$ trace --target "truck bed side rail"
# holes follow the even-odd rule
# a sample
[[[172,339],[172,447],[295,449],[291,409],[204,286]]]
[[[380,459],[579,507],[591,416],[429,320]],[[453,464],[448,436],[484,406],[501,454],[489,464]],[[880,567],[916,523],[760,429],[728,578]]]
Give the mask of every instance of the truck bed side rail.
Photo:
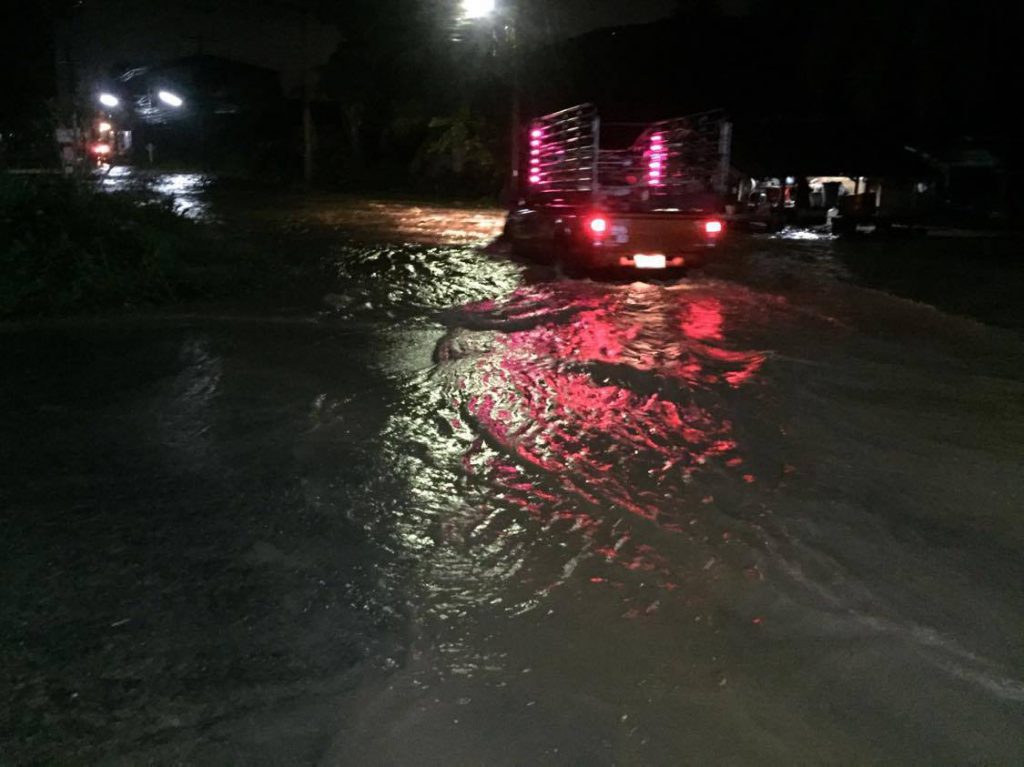
[[[590,103],[576,106],[533,120],[529,129],[525,188],[528,199],[549,204],[558,203],[577,203],[592,199],[597,191],[597,166],[599,151],[599,121],[596,108]]]
[[[627,141],[635,137],[632,144],[619,149],[600,148],[601,123],[594,105],[584,104],[535,119],[530,125],[523,191],[527,202],[540,205],[594,203],[638,211],[673,209],[717,209],[723,201],[728,182],[731,144],[731,125],[721,109],[648,124],[625,124],[613,126],[628,128]]]
[[[633,146],[633,151],[641,159],[643,172],[641,185],[646,186],[652,198],[675,198],[708,193],[725,194],[728,178],[731,141],[731,124],[727,122],[723,111],[717,110],[654,123],[642,132]]]

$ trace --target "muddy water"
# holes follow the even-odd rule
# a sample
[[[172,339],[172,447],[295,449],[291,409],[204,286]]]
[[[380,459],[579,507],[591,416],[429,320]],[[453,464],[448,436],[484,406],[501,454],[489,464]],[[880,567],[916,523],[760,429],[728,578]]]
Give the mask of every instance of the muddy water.
[[[411,661],[356,704],[354,718],[337,737],[331,759],[413,763],[425,752],[441,763],[815,763],[1015,761],[1024,747],[1024,596],[1022,592],[1024,396],[1018,339],[916,305],[835,283],[826,258],[783,292],[705,276],[665,285],[543,281],[438,313],[445,329],[433,352],[434,365],[405,381],[405,409],[388,420],[385,461],[408,482],[410,508],[400,523],[420,588]]]
[[[746,243],[710,271],[665,284],[574,281],[475,250],[450,233],[454,212],[433,237],[380,233],[371,244],[338,244],[324,260],[325,303],[304,314],[143,319],[4,331],[4,492],[4,675],[15,703],[2,742],[13,764],[46,759],[139,763],[354,764],[1019,763],[1024,754],[1024,365],[1019,336],[847,283],[831,242]]]

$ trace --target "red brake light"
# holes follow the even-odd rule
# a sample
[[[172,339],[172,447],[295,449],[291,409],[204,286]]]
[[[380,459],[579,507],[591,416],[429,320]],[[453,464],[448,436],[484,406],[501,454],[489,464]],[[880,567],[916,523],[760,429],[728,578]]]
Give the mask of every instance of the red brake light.
[[[607,220],[601,217],[595,217],[590,220],[589,226],[592,232],[599,235],[604,234],[607,230],[608,225]]]
[[[94,154],[101,155],[105,155],[110,153],[111,149],[110,145],[103,143],[97,143],[92,146],[92,150]]]
[[[723,225],[721,221],[713,220],[705,222],[705,230],[707,234],[720,234],[723,230]]]

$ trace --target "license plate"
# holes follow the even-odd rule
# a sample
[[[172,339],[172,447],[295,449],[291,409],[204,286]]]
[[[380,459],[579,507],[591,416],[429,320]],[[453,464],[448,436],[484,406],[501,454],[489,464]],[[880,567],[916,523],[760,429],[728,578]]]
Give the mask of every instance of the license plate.
[[[662,254],[636,254],[634,257],[634,264],[637,269],[664,269],[666,266],[666,257]]]

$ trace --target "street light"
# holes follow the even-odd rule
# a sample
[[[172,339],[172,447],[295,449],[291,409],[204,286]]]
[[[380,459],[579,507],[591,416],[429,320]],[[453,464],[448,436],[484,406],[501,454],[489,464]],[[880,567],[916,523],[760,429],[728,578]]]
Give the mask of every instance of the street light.
[[[468,20],[483,19],[495,13],[496,9],[496,4],[495,0],[462,0],[462,14],[464,19]]]
[[[504,30],[506,43],[508,47],[512,81],[511,128],[510,159],[511,169],[509,189],[511,197],[517,197],[519,192],[520,122],[520,114],[519,71],[517,50],[514,0],[503,0],[500,14],[497,0],[461,0],[461,22],[470,22],[493,19],[496,26],[500,25]]]
[[[99,102],[104,106],[111,108],[119,107],[120,101],[115,95],[105,92],[98,95]]]
[[[164,90],[158,91],[158,98],[164,103],[174,108],[179,108],[184,104],[184,100],[179,96],[171,92]]]

